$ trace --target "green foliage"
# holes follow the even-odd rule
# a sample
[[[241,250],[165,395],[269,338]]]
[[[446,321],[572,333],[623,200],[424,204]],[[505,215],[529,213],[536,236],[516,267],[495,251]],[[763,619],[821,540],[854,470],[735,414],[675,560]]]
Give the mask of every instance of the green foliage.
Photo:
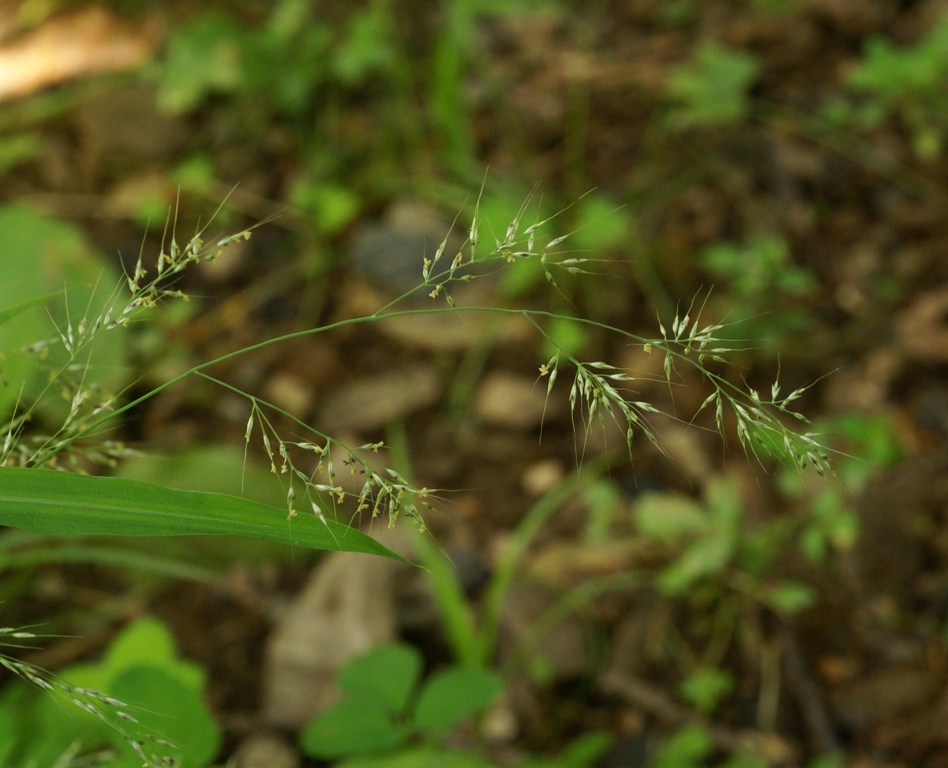
[[[332,71],[344,85],[355,85],[361,83],[374,74],[390,74],[399,64],[392,25],[385,3],[373,2],[363,11],[355,15],[349,23],[347,34],[332,58]]]
[[[696,706],[701,711],[706,714],[712,713],[719,703],[731,693],[734,687],[734,677],[724,669],[708,668],[698,670],[681,683],[680,690],[682,697]]]
[[[441,671],[430,679],[419,695],[414,714],[414,725],[419,731],[436,734],[446,731],[462,720],[486,710],[500,690],[501,681],[495,673],[472,667],[457,667]]]
[[[553,216],[529,215],[530,196],[502,229],[488,228],[494,246],[478,252],[487,204],[476,203],[465,246],[445,259],[447,238],[430,258],[423,256],[421,291],[447,300],[446,308],[394,310],[395,300],[373,314],[288,334],[195,366],[109,413],[86,406],[85,386],[77,384],[65,427],[52,439],[31,447],[19,421],[8,424],[0,469],[0,524],[48,533],[144,536],[237,534],[308,547],[394,555],[355,529],[328,520],[323,509],[352,500],[358,513],[387,516],[390,523],[405,514],[424,532],[422,510],[431,509],[429,489],[414,487],[401,471],[371,466],[359,454],[380,449],[378,442],[351,449],[286,412],[207,374],[206,369],[253,349],[336,328],[407,314],[432,314],[471,311],[526,317],[555,352],[540,369],[550,397],[557,374],[572,367],[573,383],[568,396],[574,422],[587,430],[611,417],[624,429],[629,450],[636,432],[658,442],[645,417],[658,409],[648,402],[631,400],[625,387],[635,376],[606,362],[577,359],[564,323],[613,333],[665,356],[665,373],[670,384],[677,365],[694,366],[714,390],[703,405],[714,404],[719,429],[725,405],[734,413],[742,442],[749,451],[764,433],[801,469],[812,466],[824,474],[830,465],[814,433],[799,434],[783,425],[784,414],[806,421],[788,406],[803,390],[782,397],[776,382],[769,400],[729,384],[703,366],[707,358],[726,364],[727,348],[716,346],[718,325],[702,326],[687,313],[675,317],[669,333],[660,323],[661,338],[648,339],[593,321],[549,312],[493,307],[455,307],[449,291],[455,282],[466,282],[488,270],[520,262],[534,262],[554,289],[561,275],[585,275],[587,259],[560,249],[567,236],[548,232]],[[481,622],[475,622],[448,564],[424,537],[419,538],[422,559],[428,566],[456,657],[463,666],[445,671],[420,685],[420,663],[387,659],[347,671],[341,681],[349,696],[308,728],[303,742],[319,756],[351,756],[355,749],[372,752],[397,750],[400,761],[412,752],[412,739],[425,739],[415,758],[429,761],[433,753],[460,764],[477,764],[478,757],[437,752],[443,734],[466,718],[483,713],[500,684],[489,667],[496,645],[501,609],[516,568],[528,544],[567,497],[598,476],[589,466],[538,501],[529,511],[501,554],[488,588]],[[286,525],[277,509],[245,499],[204,492],[179,491],[131,480],[36,470],[57,461],[110,420],[162,390],[195,375],[247,400],[249,414],[244,441],[256,436],[286,495]],[[806,601],[805,587],[770,581],[763,553],[772,550],[772,530],[744,534],[738,491],[722,482],[708,488],[704,519],[683,505],[677,518],[662,520],[642,510],[641,525],[675,553],[658,582],[671,595],[706,586],[720,590],[727,577],[738,575],[753,598],[780,611],[795,611]],[[215,258],[227,245],[250,236],[249,230],[205,243],[203,229],[181,247],[171,232],[152,271],[138,261],[114,296],[113,305],[77,323],[70,317],[57,335],[70,362],[94,349],[99,336],[124,327],[164,300],[184,297],[173,282],[184,269]],[[106,680],[130,697],[151,686],[155,711],[167,711],[188,681],[164,679],[159,669]],[[361,492],[345,491],[333,475],[338,455],[365,479]],[[704,706],[711,706],[724,689],[700,678],[689,691]],[[275,428],[270,414],[276,411],[314,439],[284,439]],[[571,765],[582,766],[603,742],[591,740],[566,753]],[[169,726],[164,730],[190,744],[195,734]],[[316,463],[316,469],[300,470],[297,455]],[[6,315],[12,320],[27,314],[16,304]],[[184,709],[191,724],[203,722],[198,712]],[[195,743],[192,755],[208,748]],[[17,673],[45,687],[22,670]],[[540,765],[559,765],[556,757]],[[357,757],[372,762],[374,754]]]
[[[209,96],[222,93],[257,99],[263,113],[299,115],[312,101],[318,88],[332,75],[329,67],[333,35],[327,26],[308,19],[308,8],[296,0],[285,0],[276,5],[267,21],[256,28],[247,27],[222,11],[206,10],[187,23],[177,26],[169,42],[166,59],[160,77],[160,104],[173,113],[194,110]]]
[[[496,764],[479,753],[446,747],[450,732],[467,721],[485,713],[502,688],[502,679],[488,669],[451,665],[422,680],[422,661],[417,649],[400,643],[380,646],[350,661],[340,672],[338,682],[344,698],[316,716],[301,733],[301,744],[307,755],[324,760],[338,760],[338,768],[442,768],[496,768]],[[575,740],[557,756],[533,758],[521,763],[519,768],[588,768],[604,753],[610,741],[606,734],[594,733]]]
[[[793,264],[787,243],[781,237],[757,236],[742,244],[718,243],[708,246],[701,251],[698,262],[701,267],[724,281],[724,285],[716,284],[715,288],[724,287],[729,293],[715,296],[715,307],[728,314],[729,323],[721,332],[723,339],[734,338],[752,328],[753,343],[769,351],[781,350],[788,341],[800,338],[812,326],[812,314],[805,308],[798,306],[800,300],[815,294],[818,288],[817,278],[808,270]]]
[[[732,124],[744,118],[748,111],[747,93],[758,75],[758,66],[755,58],[749,53],[730,49],[715,43],[705,43],[698,48],[693,61],[677,68],[673,73],[668,84],[668,94],[672,107],[667,117],[670,126],[678,128],[701,128]]]
[[[705,728],[698,725],[687,725],[674,732],[665,742],[655,763],[655,768],[701,768],[705,760],[713,750],[713,743]]]
[[[745,520],[738,487],[733,481],[718,478],[708,483],[703,504],[682,495],[665,493],[645,495],[636,506],[636,525],[641,535],[664,545],[670,554],[670,561],[659,574],[657,584],[666,594],[705,601],[709,595],[729,595],[737,585],[740,592],[784,615],[791,615],[812,605],[817,596],[810,587],[798,582],[779,578],[781,556],[796,530],[780,519],[764,522],[751,529]],[[712,685],[700,677],[695,686]]]
[[[604,479],[595,482],[581,492],[584,505],[588,510],[588,521],[584,530],[584,540],[590,543],[605,543],[611,540],[614,535],[612,526],[615,520],[621,517],[623,506],[622,494],[614,482]]]
[[[49,336],[67,332],[67,313],[87,318],[102,314],[113,302],[111,288],[117,282],[113,271],[103,267],[79,231],[70,224],[20,205],[0,205],[0,239],[4,244],[0,259],[0,311],[0,369],[3,375],[3,385],[0,389],[0,422],[10,415],[19,400],[21,413],[30,406],[41,405],[51,418],[62,418],[64,406],[60,398],[51,397],[46,386],[47,372],[63,366],[66,361]],[[116,384],[124,362],[124,340],[113,333],[100,344],[94,358],[84,357],[89,374],[95,376],[103,393]],[[57,291],[60,298],[46,303],[47,309],[29,309],[40,300],[33,297],[51,298]],[[50,314],[58,327],[50,328]]]
[[[671,733],[664,743],[653,768],[704,768],[711,763],[722,768],[769,768],[770,763],[763,758],[738,751],[719,761],[709,762],[715,750],[715,745],[708,728],[700,724],[692,723],[681,727]]]
[[[402,144],[377,140],[364,177],[379,178],[393,161],[411,165],[421,142],[409,130],[437,129],[436,143],[451,168],[465,170],[475,147],[465,88],[477,13],[564,12],[562,3],[449,0],[438,7],[441,23],[431,57],[413,71],[400,50],[389,3],[381,0],[349,5],[338,24],[312,17],[312,0],[276,0],[258,25],[245,25],[222,12],[205,13],[172,30],[166,63],[159,75],[164,107],[176,112],[195,111],[211,97],[232,95],[251,132],[277,118],[304,126],[308,142],[325,134],[316,121],[340,121],[338,105],[361,93],[417,88],[414,99],[432,114],[408,108],[392,130]],[[417,653],[382,655],[342,686],[348,698],[334,715],[337,747],[352,733],[385,754],[365,756],[341,749],[347,766],[481,768],[491,764],[480,755],[445,751],[441,731],[480,706],[476,688],[464,675],[481,676],[494,654],[499,607],[518,559],[567,492],[560,489],[531,509],[495,572],[482,622],[476,622],[450,569],[429,564],[457,658],[478,667],[453,669],[462,679],[423,686]],[[811,604],[815,595],[805,584],[781,581],[777,559],[787,543],[798,544],[815,561],[852,542],[858,519],[837,493],[812,477],[820,492],[793,490],[809,518],[750,527],[735,488],[714,488],[700,501],[669,495],[649,498],[639,516],[640,531],[665,549],[669,564],[659,576],[660,586],[675,597],[745,594],[787,616]],[[154,486],[107,484],[48,483],[42,471],[21,487],[18,475],[0,473],[0,519],[45,530],[123,533],[246,533],[321,548],[348,548],[352,535],[322,518],[316,501],[337,496],[331,476],[312,500],[314,515],[295,516],[293,484],[288,485],[288,511],[205,494],[173,496]],[[944,25],[915,47],[899,50],[883,39],[872,42],[849,84],[861,96],[849,119],[870,128],[893,115],[910,129],[919,157],[936,157],[944,152]],[[721,315],[733,320],[764,314],[746,334],[775,344],[807,328],[805,315],[788,304],[813,294],[813,276],[791,264],[784,242],[761,238],[743,244],[714,246],[704,253],[703,267],[730,285]],[[603,363],[585,363],[580,355],[595,327],[583,319],[523,312],[543,333],[550,394],[557,374],[576,367],[570,406],[580,428],[619,414],[631,443],[633,433],[653,436],[644,420],[648,404],[627,402],[624,386],[631,374]],[[746,117],[758,67],[752,55],[713,44],[700,47],[693,62],[676,70],[669,83],[668,125],[678,129],[724,128]],[[351,161],[362,149],[305,147],[290,197],[320,236],[336,236],[357,219],[365,199]],[[170,716],[209,728],[199,709],[178,706],[201,685],[176,672],[167,650],[114,680],[119,697],[163,714],[148,727],[187,746],[197,763],[209,758],[211,745],[187,730],[176,732]],[[481,242],[496,244],[507,298],[521,297],[554,281],[552,271],[531,245],[515,251],[503,229],[489,230],[484,221],[518,221],[522,207],[511,198],[499,216],[482,203]],[[726,363],[728,328],[692,325],[685,313],[660,340],[625,339],[664,356],[669,384],[676,366],[702,357]],[[573,249],[597,253],[622,246],[630,227],[604,196],[589,195],[570,212]],[[773,407],[783,419],[790,399],[765,403],[709,377],[716,414],[735,403],[742,443],[762,443],[761,454],[797,458],[782,432],[754,429],[757,408]],[[679,693],[704,713],[711,713],[731,694],[732,675],[702,662],[687,671]],[[287,470],[286,451],[309,450],[331,469],[330,441],[295,443],[274,439],[256,399],[247,432],[260,434],[274,469]],[[3,373],[17,381],[41,382],[50,365],[31,357],[17,374],[21,347],[49,336],[47,324],[30,328],[22,341],[0,337]],[[711,749],[708,732],[697,725],[672,736],[658,762],[666,768],[705,764]],[[21,299],[96,280],[98,275],[64,278],[20,286],[0,306],[10,309],[8,328],[46,315]],[[611,484],[587,488],[593,521],[585,533],[590,541],[606,539],[616,504]],[[214,188],[214,165],[207,157],[195,156],[172,172],[173,182],[203,195]],[[555,758],[528,761],[530,766],[584,766],[594,762],[603,741],[590,736]],[[892,446],[881,427],[856,423],[852,440],[866,439],[866,453],[892,458]],[[668,24],[687,24],[700,18],[700,2],[670,0],[656,4]],[[15,137],[0,145],[0,169],[40,153],[40,143]],[[12,718],[0,717],[0,765],[16,766],[11,747],[18,732]],[[48,241],[30,241],[1,280],[40,262],[28,256],[50,252]],[[57,233],[59,222],[34,215],[0,231]],[[395,501],[411,494],[400,477],[381,476],[374,489]],[[59,710],[44,706],[34,721],[44,734],[63,734]],[[843,461],[843,482],[867,476],[869,464]],[[748,0],[739,4],[761,10],[783,10],[792,0]],[[728,768],[758,768],[760,761],[734,754]],[[137,643],[162,647],[161,638],[145,634],[128,650],[133,667]],[[93,362],[118,368],[125,358],[109,359],[101,345]],[[70,306],[82,314],[89,300],[70,292]],[[11,412],[13,402],[0,402],[0,425]],[[315,489],[313,480],[296,476],[297,488]],[[19,436],[19,425],[11,423],[0,439]],[[95,726],[82,725],[69,734],[79,739]],[[354,549],[384,553],[360,540]],[[434,744],[412,745],[411,738],[430,738]],[[13,712],[21,699],[3,697]],[[85,680],[102,681],[102,674],[92,671]]]
[[[349,662],[340,673],[339,684],[345,695],[343,700],[315,717],[302,733],[301,742],[306,753],[325,760],[399,750],[416,738],[431,743],[440,741],[446,732],[466,719],[482,714],[500,691],[501,681],[496,674],[483,669],[452,667],[442,671],[421,684],[421,656],[414,648],[404,645],[389,645],[379,647]]]
[[[320,183],[304,175],[290,193],[290,200],[294,206],[309,213],[313,224],[317,232],[324,235],[335,235],[354,220],[360,209],[360,199],[351,188],[342,185],[330,183]]]
[[[611,735],[603,732],[595,732],[578,737],[569,744],[557,756],[531,758],[522,763],[518,768],[589,768],[602,759],[612,741]]]
[[[859,529],[859,517],[851,502],[852,497],[863,490],[873,474],[881,467],[893,466],[902,458],[903,452],[890,421],[884,417],[868,416],[856,413],[844,413],[822,425],[827,433],[836,435],[841,444],[837,472],[840,484],[781,470],[778,475],[778,485],[784,494],[803,507],[805,522],[800,534],[799,545],[804,554],[813,562],[825,562],[830,552],[850,549],[855,542]]]
[[[738,298],[743,301],[759,297],[771,297],[775,295],[802,296],[811,294],[817,287],[816,279],[810,271],[792,264],[787,243],[780,238],[763,236],[754,238],[742,245],[730,243],[719,243],[707,247],[702,251],[699,262],[703,268],[714,274],[727,278],[729,286],[738,294]]]
[[[53,765],[65,755],[110,754],[106,764],[112,768],[139,768],[143,761],[192,768],[208,766],[221,746],[221,735],[203,701],[205,670],[192,663],[178,658],[170,632],[160,621],[145,618],[131,624],[115,637],[101,662],[67,667],[48,687],[58,696],[26,695],[26,691],[16,686],[7,687],[0,699],[0,721],[14,725],[16,738],[2,741],[0,766]],[[78,704],[73,708],[63,708],[61,699]]]
[[[4,174],[20,165],[41,155],[43,150],[42,145],[38,137],[26,134],[0,137],[0,174]]]
[[[728,758],[721,766],[721,768],[769,768],[773,764],[764,758],[759,756],[746,754],[738,752]]]
[[[520,17],[543,14],[560,14],[564,8],[558,0],[448,0],[441,4],[442,19],[426,75],[429,82],[427,98],[443,144],[445,166],[465,172],[474,153],[474,139],[464,91],[465,76],[472,64],[475,35],[478,18],[487,16]]]
[[[923,160],[934,160],[943,154],[948,133],[948,90],[944,87],[948,77],[948,16],[944,16],[915,46],[897,48],[889,39],[879,36],[871,38],[866,44],[862,61],[850,72],[848,80],[850,87],[865,98],[854,104],[838,100],[828,108],[827,117],[834,122],[863,129],[873,129],[891,116],[897,116],[911,134],[916,155]]]
[[[620,248],[627,244],[630,231],[630,222],[624,211],[608,196],[594,191],[586,195],[574,205],[571,211],[573,215],[572,224],[573,233],[570,239],[573,247],[581,252],[602,254],[611,249]]]
[[[161,103],[165,109],[176,113],[195,108],[207,94],[231,91],[240,85],[243,75],[240,47],[243,29],[233,20],[220,12],[208,12],[189,23],[179,27],[169,43],[167,57],[162,78]]]
[[[424,536],[416,536],[415,541],[420,563],[427,569],[428,578],[454,658],[463,665],[487,669],[495,656],[502,609],[517,569],[527,549],[548,520],[573,493],[582,492],[595,483],[602,466],[601,462],[588,462],[583,469],[563,479],[557,486],[532,505],[508,540],[494,568],[489,582],[485,589],[485,597],[479,620],[475,620],[454,567],[445,554]],[[523,652],[532,649],[519,649]]]

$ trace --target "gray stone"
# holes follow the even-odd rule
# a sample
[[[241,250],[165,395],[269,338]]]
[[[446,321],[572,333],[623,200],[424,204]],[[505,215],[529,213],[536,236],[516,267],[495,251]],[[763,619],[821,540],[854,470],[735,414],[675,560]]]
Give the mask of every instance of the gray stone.
[[[270,725],[299,729],[316,713],[335,701],[339,694],[334,682],[340,669],[350,658],[395,638],[395,610],[392,586],[398,564],[392,560],[352,553],[331,553],[313,573],[308,584],[274,629],[266,648],[263,700],[264,718]]]

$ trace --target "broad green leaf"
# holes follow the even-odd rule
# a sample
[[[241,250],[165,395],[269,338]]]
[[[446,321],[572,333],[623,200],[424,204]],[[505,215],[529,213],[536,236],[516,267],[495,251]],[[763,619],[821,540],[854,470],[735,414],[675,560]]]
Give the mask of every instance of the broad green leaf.
[[[706,506],[715,522],[715,527],[720,531],[735,531],[740,525],[743,514],[743,508],[739,484],[732,478],[719,478],[711,479],[705,491]]]
[[[105,659],[108,674],[114,677],[122,673],[126,669],[143,665],[152,665],[160,668],[196,692],[202,691],[205,685],[206,674],[202,667],[193,662],[178,658],[173,638],[168,628],[160,621],[151,617],[145,617],[126,626],[113,640],[108,649]]]
[[[734,541],[731,536],[717,535],[712,537],[698,540],[689,545],[682,555],[662,572],[659,578],[659,585],[667,594],[680,594],[703,578],[720,574],[727,566],[733,554]]]
[[[348,694],[375,698],[380,707],[391,713],[403,713],[407,706],[409,698],[419,679],[422,669],[422,660],[419,652],[413,647],[403,644],[390,644],[377,647],[349,662],[340,674],[338,684]]]
[[[137,481],[103,477],[92,477],[59,471],[0,467],[0,525],[42,532],[72,535],[164,536],[191,535],[227,535],[246,536],[320,550],[349,551],[381,555],[401,560],[398,556],[360,531],[332,521],[323,521],[304,514],[287,521],[285,510],[229,495],[173,490]]]
[[[496,764],[474,753],[451,751],[436,747],[425,746],[406,750],[401,750],[393,754],[377,755],[351,758],[338,764],[338,768],[496,768]]]
[[[384,751],[399,746],[406,740],[407,734],[393,722],[388,713],[381,709],[379,700],[361,696],[348,698],[317,715],[306,728],[301,736],[301,746],[308,755],[323,759],[333,759],[353,755]]]
[[[68,698],[33,690],[30,697],[32,704],[24,721],[28,726],[22,736],[23,757],[28,757],[38,765],[54,765],[59,756],[74,743],[89,749],[107,742],[108,725],[71,703]],[[60,681],[75,687],[105,691],[108,680],[100,665],[85,663],[73,665],[60,671],[57,676]]]
[[[698,768],[704,765],[704,760],[714,750],[714,745],[706,728],[695,724],[685,726],[677,730],[667,739],[655,764],[657,768]]]
[[[167,627],[159,620],[147,616],[126,626],[112,641],[106,653],[105,662],[112,672],[118,672],[127,667],[145,664],[153,664],[159,666],[176,659],[176,651],[173,637]]]
[[[7,415],[17,402],[32,404],[47,381],[46,368],[55,369],[67,362],[64,348],[52,344],[45,358],[21,351],[28,345],[58,337],[59,332],[67,332],[70,323],[75,330],[84,317],[88,326],[122,297],[114,291],[119,279],[117,272],[97,256],[80,230],[64,221],[21,205],[2,205],[0,209],[0,276],[0,306],[7,312],[17,312],[15,322],[7,322],[0,327],[0,364],[6,384],[0,388],[0,416]],[[94,356],[81,358],[87,372],[105,391],[120,387],[125,358],[123,333],[104,333],[96,340]],[[39,404],[55,422],[63,419],[68,411],[68,401],[51,396]],[[20,302],[40,301],[50,301],[47,312],[31,311]]]
[[[502,682],[498,674],[479,668],[463,667],[448,669],[433,676],[422,689],[414,715],[415,726],[420,730],[430,732],[447,730],[466,718],[484,712],[501,690]]]
[[[642,496],[635,507],[635,520],[639,532],[646,537],[670,544],[680,541],[686,536],[707,531],[709,524],[706,513],[699,505],[683,494],[671,493],[649,493]]]
[[[769,590],[765,596],[766,603],[779,614],[790,616],[812,606],[816,601],[817,595],[814,589],[805,584],[793,581],[782,581]]]
[[[532,758],[521,764],[519,768],[590,768],[600,760],[613,742],[613,737],[609,733],[600,731],[583,735],[571,742],[559,753],[554,756]]]
[[[60,671],[59,682],[70,685],[72,691],[55,689],[53,695],[32,691],[35,706],[26,717],[29,725],[21,744],[22,758],[28,757],[38,765],[57,765],[58,757],[74,744],[86,749],[97,749],[110,742],[120,745],[132,737],[161,756],[169,756],[175,749],[166,749],[150,739],[169,738],[190,754],[182,765],[202,768],[218,748],[219,734],[201,698],[204,685],[204,671],[194,663],[177,658],[169,631],[158,620],[147,618],[132,623],[112,641],[102,662],[76,664]],[[111,768],[136,768],[142,764],[141,758],[130,751]],[[109,724],[87,711],[89,706],[95,707]]]
[[[702,712],[711,713],[718,705],[734,689],[734,680],[732,675],[723,669],[713,668],[707,668],[698,670],[681,683],[680,690],[684,698],[697,706]]]
[[[7,686],[0,697],[0,768],[5,768],[11,765],[9,759],[17,745],[20,730],[22,726],[19,720],[22,713],[11,687]]]
[[[110,687],[110,693],[117,699],[134,704],[134,716],[148,732],[171,743],[175,747],[154,746],[148,743],[143,744],[146,751],[155,750],[159,755],[173,757],[182,768],[204,768],[218,751],[221,743],[221,735],[200,694],[182,682],[179,678],[162,667],[138,666],[129,669],[116,676]],[[117,765],[123,768],[139,768],[142,761],[119,733],[109,730],[112,743],[127,757]]]
[[[736,122],[744,117],[748,109],[747,94],[757,75],[759,67],[754,56],[746,51],[730,49],[713,43],[708,43],[699,47],[693,61],[676,69],[669,80],[669,94],[678,107],[669,117],[675,126],[684,128],[722,125]]]

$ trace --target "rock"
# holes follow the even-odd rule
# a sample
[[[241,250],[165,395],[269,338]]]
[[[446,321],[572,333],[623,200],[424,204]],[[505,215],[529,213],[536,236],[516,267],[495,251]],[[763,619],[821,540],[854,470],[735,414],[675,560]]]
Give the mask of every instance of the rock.
[[[378,327],[381,333],[406,346],[429,351],[452,351],[465,350],[489,340],[499,345],[525,344],[538,338],[537,331],[527,318],[517,315],[507,315],[503,319],[484,311],[465,312],[464,307],[491,307],[496,303],[492,286],[481,278],[472,282],[451,287],[450,292],[458,311],[426,315],[403,315],[379,321]],[[424,300],[421,308],[441,308],[447,306],[442,295],[433,300],[423,293]]]
[[[297,750],[292,747],[282,737],[268,733],[258,733],[250,736],[237,748],[232,759],[228,764],[236,768],[299,768],[301,762]]]
[[[266,382],[263,395],[267,401],[291,413],[299,415],[305,414],[314,397],[313,385],[303,377],[277,370]]]
[[[525,493],[535,498],[542,496],[552,491],[561,481],[566,474],[566,470],[562,462],[557,459],[543,459],[532,464],[524,471],[520,479],[520,484]]]
[[[440,217],[438,213],[419,201],[405,199],[394,202],[381,222],[362,226],[354,233],[350,255],[350,261],[357,271],[372,283],[397,296],[418,286],[423,281],[422,270],[424,257],[431,259],[446,236],[448,240],[444,258],[449,260],[465,244],[457,230],[449,235],[451,224]]]
[[[432,366],[420,364],[358,379],[342,386],[328,397],[323,406],[318,425],[319,429],[330,434],[341,432],[363,433],[382,429],[391,423],[397,421],[422,408],[434,405],[440,396],[441,382]]]
[[[428,206],[414,200],[399,200],[392,205],[382,220],[359,227],[353,235],[349,258],[356,280],[346,291],[347,315],[355,316],[372,313],[393,299],[413,291],[412,295],[404,298],[397,308],[433,309],[450,307],[445,298],[448,292],[457,307],[488,307],[496,305],[497,282],[496,265],[481,266],[465,263],[455,277],[463,275],[471,280],[450,282],[434,297],[429,296],[434,286],[424,286],[423,263],[425,258],[432,259],[446,238],[446,245],[440,261],[433,268],[433,276],[445,271],[459,252],[469,256],[465,228],[442,218]],[[427,315],[421,314],[392,317],[378,323],[380,332],[402,344],[415,348],[440,351],[463,350],[489,339],[502,343],[519,343],[536,337],[536,330],[525,317],[507,315],[501,323],[488,313],[459,311]]]
[[[490,425],[523,430],[528,430],[540,427],[547,409],[546,391],[547,387],[546,381],[538,381],[532,378],[504,372],[495,372],[487,375],[479,386],[475,396],[475,410],[478,418]],[[554,404],[551,398],[550,407]]]
[[[351,657],[395,638],[395,612],[393,584],[398,563],[390,560],[353,553],[331,553],[314,572],[307,586],[275,628],[266,647],[263,701],[264,718],[270,725],[297,729],[338,697],[335,681],[339,670]]]

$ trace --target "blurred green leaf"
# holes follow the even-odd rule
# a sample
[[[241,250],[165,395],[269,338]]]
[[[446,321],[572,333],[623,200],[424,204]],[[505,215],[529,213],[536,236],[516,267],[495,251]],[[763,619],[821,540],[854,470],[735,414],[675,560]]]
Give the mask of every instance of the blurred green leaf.
[[[143,665],[159,667],[166,673],[175,676],[183,684],[195,691],[203,691],[206,676],[204,670],[198,665],[188,661],[178,659],[173,638],[169,629],[160,621],[151,617],[143,617],[128,625],[114,638],[107,651],[103,663],[107,674],[114,677],[120,674],[125,670]]]
[[[0,421],[10,413],[18,399],[23,403],[35,402],[46,379],[41,374],[45,367],[55,367],[65,362],[63,349],[57,344],[46,347],[44,355],[21,351],[28,345],[59,337],[50,317],[64,333],[69,320],[75,324],[84,316],[89,324],[115,300],[111,293],[118,282],[114,272],[99,261],[80,231],[69,224],[21,205],[0,205],[0,241],[4,242],[0,256],[0,308],[16,313],[16,322],[0,325],[0,366],[5,384],[0,388]],[[124,341],[121,334],[111,333],[98,341],[93,361],[88,366],[104,389],[118,386],[124,359]],[[50,398],[40,404],[47,409],[65,411],[69,404]],[[28,311],[30,301],[45,304],[45,311]],[[63,298],[58,302],[52,292]]]
[[[668,93],[674,106],[668,117],[672,125],[682,128],[716,126],[737,122],[745,116],[748,110],[747,93],[757,76],[758,66],[755,57],[747,52],[729,49],[714,43],[704,43],[698,48],[693,61],[677,68],[673,73],[669,82]]]
[[[134,703],[134,716],[148,732],[171,743],[175,747],[161,747],[160,754],[176,758],[181,768],[204,768],[218,752],[222,742],[222,736],[198,690],[186,684],[176,675],[163,666],[140,665],[128,668],[116,675],[108,688],[111,696],[128,703]],[[142,761],[122,735],[109,730],[113,745],[126,757],[115,768],[141,768]]]
[[[696,540],[687,546],[682,554],[662,572],[658,580],[661,588],[669,594],[676,595],[682,593],[698,581],[706,577],[717,575],[723,572],[730,562],[734,552],[735,542],[731,536],[719,534]]]
[[[729,757],[725,762],[721,764],[720,768],[770,768],[771,763],[759,756],[747,754],[742,752],[737,752]]]
[[[350,24],[346,38],[341,47],[336,51],[332,61],[333,70],[342,82],[351,85],[362,82],[371,74],[393,67],[401,66],[394,45],[394,35],[389,18],[382,4],[373,4],[369,9],[361,11],[355,15]]]
[[[588,345],[588,333],[582,324],[574,321],[567,317],[557,317],[550,322],[546,330],[548,337],[544,339],[543,349],[540,356],[545,360],[560,352],[564,352],[571,355],[579,355]]]
[[[380,707],[389,713],[396,714],[405,712],[410,697],[420,678],[423,663],[420,654],[414,647],[404,644],[389,644],[377,647],[351,660],[339,674],[339,686],[349,694],[370,700],[377,699]]]
[[[397,747],[405,742],[407,735],[404,729],[394,723],[389,713],[380,708],[380,702],[370,696],[361,695],[354,697],[349,697],[318,714],[301,733],[301,745],[308,755],[323,759],[336,759],[342,757],[382,751]]]
[[[496,764],[472,753],[453,751],[436,747],[425,746],[377,756],[356,757],[339,763],[337,768],[497,768]]]
[[[680,687],[682,696],[703,712],[709,714],[731,693],[734,687],[734,680],[732,675],[725,670],[716,668],[709,668],[696,671],[683,681]]]
[[[305,211],[312,217],[315,227],[321,234],[328,235],[336,234],[355,219],[359,212],[361,203],[358,195],[350,188],[330,183],[320,182],[305,177],[295,186],[290,195],[291,204]]]
[[[467,718],[484,712],[502,689],[502,681],[497,674],[479,667],[450,668],[432,676],[421,691],[414,715],[414,724],[420,730],[430,732],[442,731],[450,728]]]
[[[640,498],[635,507],[635,517],[638,530],[644,536],[669,544],[679,542],[684,536],[706,531],[709,526],[706,514],[698,504],[684,495],[673,493],[647,493]]]
[[[209,93],[234,91],[239,85],[244,75],[241,46],[244,30],[236,21],[224,13],[206,10],[193,20],[177,26],[170,38],[162,78],[160,82],[159,101],[162,107],[170,112],[179,113],[194,109]]]
[[[704,727],[697,725],[687,725],[674,732],[666,741],[655,764],[655,768],[699,768],[704,765],[705,758],[709,756],[714,748],[710,735]]]
[[[573,227],[575,231],[565,243],[572,248],[592,254],[602,254],[606,249],[619,248],[627,244],[629,235],[629,223],[626,212],[611,199],[602,194],[594,192],[582,198],[575,206]]]
[[[789,581],[783,581],[768,589],[765,596],[766,603],[776,612],[785,616],[791,616],[814,605],[818,596],[813,588],[799,582]]]
[[[601,732],[595,732],[583,735],[574,740],[561,752],[555,756],[529,759],[518,768],[592,768],[604,755],[613,741],[612,734]]]

